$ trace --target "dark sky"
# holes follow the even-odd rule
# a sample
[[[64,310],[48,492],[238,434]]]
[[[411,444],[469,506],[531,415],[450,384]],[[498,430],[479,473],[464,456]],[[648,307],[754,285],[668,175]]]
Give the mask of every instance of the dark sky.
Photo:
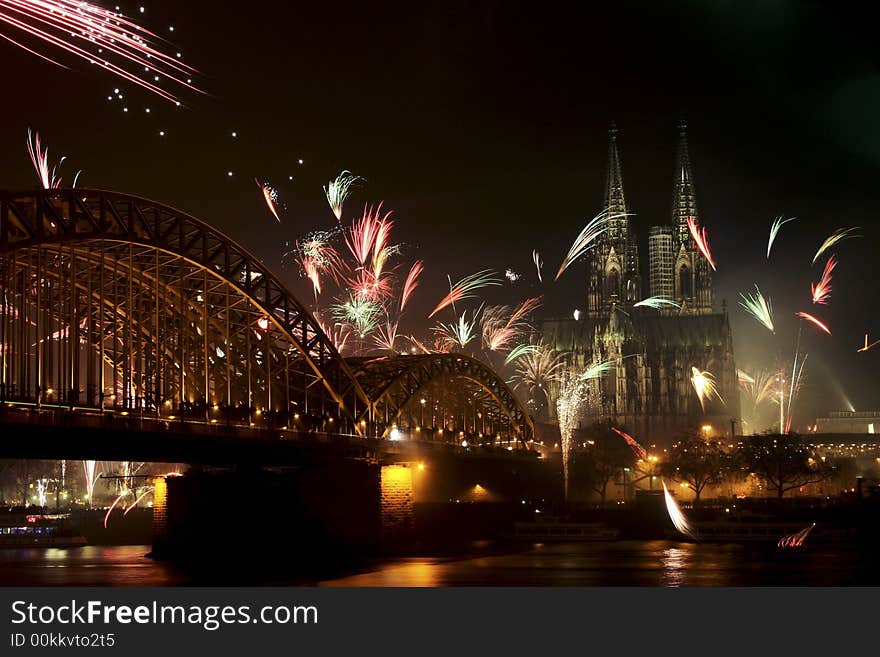
[[[407,256],[426,258],[426,279],[414,307],[427,312],[441,294],[447,273],[456,279],[477,269],[511,267],[525,276],[501,292],[510,302],[544,292],[549,314],[568,314],[585,303],[584,265],[572,267],[559,285],[536,285],[530,252],[537,247],[553,271],[582,225],[601,208],[609,120],[617,121],[626,194],[643,243],[650,225],[669,221],[677,119],[687,117],[700,209],[718,264],[718,298],[729,300],[739,366],[753,369],[793,355],[799,309],[822,316],[835,332],[832,339],[806,328],[803,346],[809,354],[798,424],[844,404],[846,396],[858,410],[880,408],[876,367],[880,351],[855,354],[866,330],[880,337],[875,288],[880,137],[873,124],[880,111],[880,79],[872,16],[827,2],[702,2],[529,3],[448,1],[444,2],[318,3],[148,2],[142,21],[162,35],[172,23],[176,47],[204,74],[198,81],[210,96],[184,95],[186,108],[177,108],[74,60],[64,71],[0,41],[4,83],[0,112],[0,187],[28,188],[36,184],[23,145],[27,126],[40,130],[53,155],[68,154],[63,173],[85,170],[79,184],[143,195],[190,212],[221,228],[277,268],[283,241],[335,224],[320,187],[345,167],[369,179],[347,205],[349,219],[368,199],[395,211],[397,237],[409,245]],[[843,243],[830,307],[811,310],[809,286],[821,273],[809,263],[818,245],[835,227],[861,225],[864,238]],[[772,299],[780,330],[772,336],[737,308],[738,293],[755,283]],[[252,179],[256,176],[276,184],[287,207],[279,227],[267,213]],[[770,263],[763,258],[771,219],[780,214],[799,218],[782,229]],[[303,298],[308,288],[288,269],[281,274]],[[106,100],[113,88],[125,89],[125,102]],[[123,12],[137,16],[137,4],[122,4]]]

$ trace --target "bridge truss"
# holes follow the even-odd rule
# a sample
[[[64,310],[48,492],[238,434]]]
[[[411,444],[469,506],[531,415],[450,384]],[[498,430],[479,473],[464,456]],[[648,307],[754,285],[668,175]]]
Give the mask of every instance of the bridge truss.
[[[388,437],[397,424],[415,428],[413,402],[427,395],[446,417],[430,426],[466,429],[484,435],[531,438],[531,422],[505,384],[487,366],[464,356],[437,355],[345,360],[313,316],[256,257],[212,227],[172,208],[129,195],[86,189],[0,193],[0,400],[52,407],[138,412],[168,419],[186,418],[211,423],[264,425]],[[458,400],[441,383],[453,379],[468,382],[454,390]]]

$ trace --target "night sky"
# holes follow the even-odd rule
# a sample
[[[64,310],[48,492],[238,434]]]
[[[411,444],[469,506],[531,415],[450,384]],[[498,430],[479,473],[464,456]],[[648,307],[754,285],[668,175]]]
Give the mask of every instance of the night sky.
[[[601,208],[609,121],[618,125],[625,189],[647,266],[647,227],[670,220],[677,120],[687,118],[700,212],[718,264],[716,300],[727,299],[733,324],[737,365],[747,371],[792,358],[800,309],[827,319],[833,338],[806,327],[802,347],[809,353],[796,428],[831,409],[880,409],[876,365],[880,349],[856,355],[865,331],[880,339],[880,320],[875,293],[880,137],[872,124],[880,112],[880,59],[870,14],[808,2],[615,2],[613,9],[584,2],[570,4],[493,2],[261,3],[145,2],[145,14],[127,2],[120,9],[166,37],[202,75],[196,79],[208,96],[185,92],[181,109],[77,60],[62,59],[72,70],[63,70],[0,40],[3,81],[0,139],[0,187],[31,188],[37,184],[24,147],[27,126],[39,130],[53,158],[66,153],[63,175],[84,169],[79,185],[138,194],[190,212],[225,231],[270,264],[302,299],[310,299],[309,287],[292,268],[281,268],[282,242],[336,224],[320,189],[344,167],[368,179],[345,205],[348,221],[369,201],[383,201],[397,219],[395,235],[407,245],[406,257],[426,259],[426,277],[414,300],[415,317],[436,305],[450,273],[454,280],[481,268],[515,269],[523,279],[487,296],[490,301],[512,302],[543,292],[546,315],[566,316],[585,305],[585,264],[571,267],[560,284],[538,286],[530,256],[534,247],[543,253],[549,280],[580,228]],[[809,264],[821,241],[838,226],[861,226],[864,238],[842,243],[830,307],[810,304],[810,282],[819,279],[822,262]],[[772,336],[737,307],[738,294],[755,284],[772,300],[779,330]],[[286,207],[278,226],[262,204],[253,177],[275,184]],[[769,264],[764,257],[770,221],[779,214],[799,217],[781,230]],[[106,99],[116,87],[124,91],[124,101]]]

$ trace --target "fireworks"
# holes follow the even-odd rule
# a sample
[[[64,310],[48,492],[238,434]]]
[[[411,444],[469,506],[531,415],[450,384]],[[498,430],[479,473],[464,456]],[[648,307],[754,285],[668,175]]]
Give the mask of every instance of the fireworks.
[[[796,218],[794,217],[785,220],[782,216],[778,216],[773,222],[771,226],[767,248],[767,259],[770,258],[771,249],[774,242],[780,229],[784,224],[794,220]]]
[[[387,254],[386,248],[388,236],[393,223],[389,218],[390,211],[381,216],[382,204],[375,208],[371,206],[365,208],[361,218],[354,221],[345,235],[346,244],[359,265],[365,266],[372,261],[374,265],[378,262],[381,267]]]
[[[87,501],[91,503],[94,491],[94,485],[100,473],[96,473],[97,461],[91,460],[84,460],[82,462],[84,470],[84,476],[85,480]]]
[[[39,181],[43,189],[54,189],[60,187],[62,181],[60,177],[56,175],[58,169],[67,156],[62,157],[56,166],[52,167],[50,172],[48,161],[48,146],[44,150],[38,133],[33,133],[29,127],[28,129],[27,147],[30,159],[37,175]],[[75,188],[77,179],[82,171],[77,171],[74,177],[71,187]]]
[[[568,253],[563,260],[554,280],[558,280],[567,268],[571,264],[592,247],[593,241],[600,235],[606,231],[609,220],[629,215],[621,214],[617,214],[609,216],[607,210],[604,210],[587,223],[572,245]]]
[[[696,532],[666,487],[665,483],[661,478],[661,483],[663,487],[666,507],[670,518],[677,531],[697,541]]]
[[[783,549],[801,547],[809,534],[814,527],[816,523],[812,523],[811,525],[793,534],[782,537],[778,542],[778,547]]]
[[[331,306],[331,312],[334,318],[349,324],[363,337],[375,330],[382,313],[382,305],[372,300],[351,295],[348,300]]]
[[[761,293],[757,285],[755,285],[756,295],[749,295],[739,294],[742,299],[740,305],[760,323],[773,333],[775,333],[773,322],[771,305],[769,299],[765,299]]]
[[[795,315],[804,319],[810,322],[816,326],[829,335],[831,335],[831,332],[827,325],[812,315],[805,312],[796,312]]]
[[[694,217],[687,217],[687,224],[691,235],[699,250],[705,257],[713,270],[717,269],[709,247],[706,227],[698,228]]]
[[[631,436],[625,432],[613,426],[611,428],[613,432],[620,436],[630,448],[634,455],[637,459],[646,460],[648,455],[646,450]]]
[[[512,283],[520,280],[522,275],[509,268],[507,268],[505,272],[505,276],[508,281]]]
[[[588,400],[588,388],[577,373],[569,370],[560,377],[560,388],[557,400],[557,414],[560,432],[562,449],[562,460],[564,480],[564,488],[566,499],[568,495],[569,479],[569,459],[575,431],[583,414],[585,406]]]
[[[482,307],[473,312],[470,321],[467,320],[467,312],[463,313],[456,322],[447,324],[439,323],[434,329],[441,347],[445,351],[450,351],[454,349],[463,349],[476,338],[477,334],[475,330]]]
[[[866,332],[864,340],[864,346],[858,349],[856,353],[866,352],[870,349],[879,344],[880,344],[880,340],[874,341],[873,343],[869,344],[868,338],[868,334]]]
[[[592,363],[580,376],[582,381],[591,380],[601,378],[606,373],[614,368],[617,361],[616,359]]]
[[[536,345],[536,349],[524,354],[516,361],[516,371],[513,378],[515,382],[530,391],[537,388],[543,391],[546,400],[549,401],[549,389],[552,384],[560,380],[565,363],[562,355],[544,345]]]
[[[361,177],[357,176],[346,170],[343,170],[334,181],[330,181],[324,190],[327,200],[333,213],[339,222],[341,221],[343,209],[343,205],[350,192],[351,188],[356,182],[365,180]]]
[[[418,279],[423,270],[423,261],[420,260],[413,263],[403,285],[400,301],[399,309],[402,313],[410,297],[418,284]]]
[[[861,235],[854,235],[852,232],[859,229],[858,227],[853,227],[849,228],[839,228],[832,233],[821,245],[814,256],[812,261],[813,265],[823,253],[827,250],[845,239],[861,237]]]
[[[542,277],[542,271],[543,261],[538,251],[533,249],[532,258],[536,268],[537,276],[539,282],[543,282]]]
[[[269,210],[276,219],[279,224],[281,221],[278,210],[278,191],[267,183],[262,183],[255,177],[255,182],[257,186],[261,191],[264,200]]]
[[[490,270],[485,270],[469,275],[462,279],[454,285],[450,282],[450,292],[442,299],[434,310],[430,313],[429,318],[450,305],[454,306],[457,301],[474,297],[473,291],[484,287],[501,285],[501,280],[497,278],[494,271]]]
[[[95,4],[78,0],[0,0],[0,24],[17,30],[47,46],[52,46],[92,64],[96,65],[173,103],[181,105],[176,95],[159,85],[160,77],[169,80],[182,87],[198,91],[189,80],[195,69],[156,48],[150,41],[159,39],[154,34],[117,12],[107,10]],[[0,37],[41,58],[59,66],[63,65],[46,55],[19,42],[1,31]]]
[[[526,331],[531,327],[523,318],[541,306],[541,297],[526,299],[519,307],[513,309],[509,306],[492,306],[487,308],[483,314],[482,328],[483,344],[491,351],[501,351],[506,349]]]
[[[634,304],[634,307],[649,307],[657,310],[661,310],[665,307],[670,306],[679,309],[681,305],[672,300],[659,296],[653,296],[645,299]]]
[[[694,389],[701,404],[701,408],[705,411],[705,405],[707,400],[716,397],[723,402],[723,400],[717,390],[714,377],[709,371],[702,371],[692,366],[692,371],[691,382]]]
[[[386,318],[386,322],[384,326],[378,327],[374,340],[378,347],[391,351],[395,351],[395,343],[398,337],[398,321],[392,322]]]
[[[533,354],[541,350],[541,346],[533,344],[520,344],[511,349],[504,361],[504,365],[507,365],[520,358],[529,354]]]
[[[832,290],[831,283],[832,273],[837,263],[834,255],[829,257],[824,268],[822,276],[817,284],[811,284],[812,300],[813,304],[827,304],[828,299]]]

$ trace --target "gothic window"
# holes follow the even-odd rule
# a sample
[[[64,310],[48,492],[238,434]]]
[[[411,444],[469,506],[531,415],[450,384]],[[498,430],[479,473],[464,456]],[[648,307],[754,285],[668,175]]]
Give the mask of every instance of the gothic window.
[[[682,265],[679,271],[679,286],[680,296],[684,298],[692,296],[693,293],[692,288],[692,279],[690,270],[687,265]]]
[[[619,295],[619,274],[617,268],[612,268],[608,273],[606,279],[606,292],[609,297],[614,298]]]

